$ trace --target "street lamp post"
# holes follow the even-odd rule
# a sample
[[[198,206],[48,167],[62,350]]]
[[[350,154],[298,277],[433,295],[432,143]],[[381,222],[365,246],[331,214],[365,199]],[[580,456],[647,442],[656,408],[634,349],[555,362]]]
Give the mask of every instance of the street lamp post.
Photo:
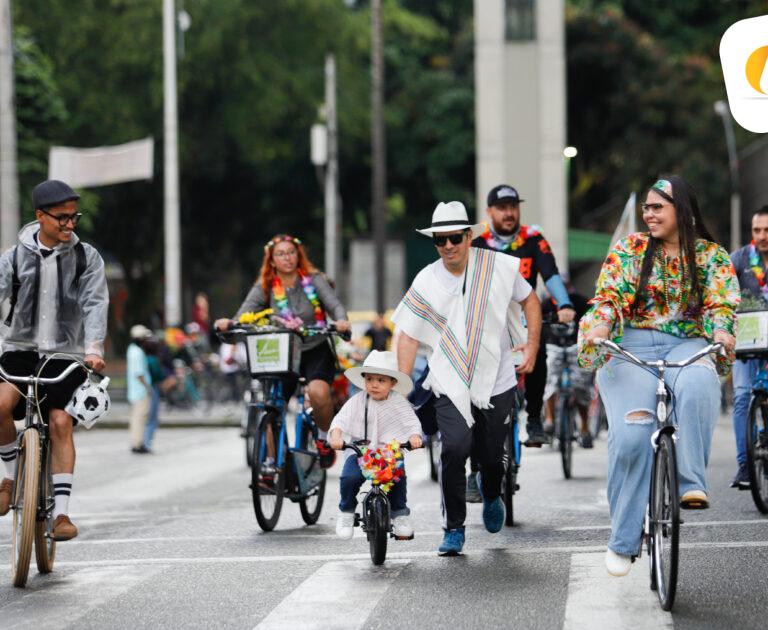
[[[16,242],[20,222],[17,165],[16,127],[14,95],[14,73],[11,4],[9,0],[0,0],[0,249],[4,251]]]
[[[723,99],[714,103],[714,111],[721,117],[723,121],[729,158],[729,164],[731,184],[730,214],[731,236],[730,249],[735,252],[741,245],[741,205],[738,157],[731,113],[728,105]]]

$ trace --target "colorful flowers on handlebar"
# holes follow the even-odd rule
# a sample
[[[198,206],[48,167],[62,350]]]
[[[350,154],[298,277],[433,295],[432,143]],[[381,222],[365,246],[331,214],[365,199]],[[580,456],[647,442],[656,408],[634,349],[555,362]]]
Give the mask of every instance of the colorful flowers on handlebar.
[[[253,312],[244,312],[239,318],[239,324],[252,324],[258,326],[264,326],[269,325],[269,317],[273,315],[274,311],[270,307],[261,311],[255,313]]]
[[[365,478],[371,480],[374,485],[379,485],[385,493],[389,492],[395,483],[399,482],[404,477],[404,468],[403,455],[398,442],[394,440],[382,448],[372,449],[368,447],[363,451],[363,455],[358,459],[360,468]]]

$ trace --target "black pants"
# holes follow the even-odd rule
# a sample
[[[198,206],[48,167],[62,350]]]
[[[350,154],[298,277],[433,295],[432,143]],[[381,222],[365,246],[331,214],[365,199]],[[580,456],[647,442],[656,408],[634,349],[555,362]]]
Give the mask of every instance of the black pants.
[[[543,397],[546,385],[547,377],[547,356],[546,345],[543,341],[539,347],[534,370],[525,376],[525,394],[527,414],[528,418],[537,418],[541,420],[543,404]]]
[[[440,478],[443,506],[444,526],[447,530],[463,527],[466,516],[466,486],[465,465],[474,441],[481,478],[481,490],[486,500],[492,500],[500,496],[503,473],[503,450],[507,427],[505,422],[512,410],[515,398],[515,388],[491,397],[492,408],[486,409],[471,408],[475,424],[470,430],[466,421],[447,396],[441,396],[435,400],[435,407],[442,445],[440,468]]]

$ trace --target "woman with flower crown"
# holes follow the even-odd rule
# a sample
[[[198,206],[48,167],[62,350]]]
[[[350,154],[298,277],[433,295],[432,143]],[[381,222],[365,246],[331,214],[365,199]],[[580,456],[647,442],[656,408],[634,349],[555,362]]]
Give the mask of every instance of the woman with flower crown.
[[[704,225],[694,191],[680,176],[665,176],[648,190],[642,209],[648,231],[632,234],[615,244],[604,262],[590,310],[580,319],[579,362],[583,368],[599,368],[597,382],[609,419],[607,491],[611,516],[611,532],[605,564],[610,575],[623,576],[630,570],[632,556],[638,555],[649,492],[652,458],[651,437],[656,428],[652,415],[655,404],[656,376],[622,358],[599,353],[593,340],[610,338],[642,360],[683,360],[706,346],[709,341],[722,343],[729,356],[713,360],[709,354],[683,370],[671,369],[666,372],[667,383],[673,389],[678,430],[677,461],[680,483],[680,506],[691,510],[708,508],[706,467],[720,403],[719,373],[727,373],[733,360],[735,311],[740,300],[739,287],[728,253],[714,241]]]
[[[341,332],[349,330],[350,326],[345,309],[324,275],[318,271],[309,259],[303,245],[299,239],[286,234],[275,235],[264,247],[264,256],[259,277],[246,297],[235,316],[236,321],[243,313],[260,311],[266,308],[272,308],[278,321],[289,328],[297,329],[302,326],[324,326],[328,319],[334,320],[336,328]],[[336,360],[328,339],[320,335],[306,337],[303,342],[300,373],[308,382],[308,395],[313,408],[313,416],[320,431],[320,439],[324,440],[332,418],[331,384],[335,376]],[[335,452],[320,445],[321,463],[326,467],[332,466]],[[224,318],[216,321],[215,325],[218,330],[226,329],[232,320]]]

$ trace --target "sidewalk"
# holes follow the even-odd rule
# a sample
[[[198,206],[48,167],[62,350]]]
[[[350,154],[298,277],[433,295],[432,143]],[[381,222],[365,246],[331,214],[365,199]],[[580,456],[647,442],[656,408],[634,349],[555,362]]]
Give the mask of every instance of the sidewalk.
[[[169,407],[162,402],[159,415],[159,426],[164,428],[175,427],[184,428],[207,427],[240,427],[243,411],[243,403],[234,404],[216,404],[209,407],[202,403],[199,408],[188,410],[181,410]],[[113,402],[107,414],[96,423],[93,427],[104,429],[127,428],[130,414],[130,406],[126,401]]]

